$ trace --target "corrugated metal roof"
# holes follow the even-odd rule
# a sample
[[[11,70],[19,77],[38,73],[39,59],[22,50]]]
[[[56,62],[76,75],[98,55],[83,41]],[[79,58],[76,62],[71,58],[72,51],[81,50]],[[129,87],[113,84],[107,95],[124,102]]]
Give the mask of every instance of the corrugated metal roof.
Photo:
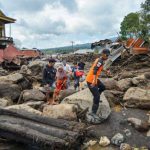
[[[16,20],[12,18],[8,17],[0,10],[0,21],[4,22],[5,24],[10,23],[14,23]]]

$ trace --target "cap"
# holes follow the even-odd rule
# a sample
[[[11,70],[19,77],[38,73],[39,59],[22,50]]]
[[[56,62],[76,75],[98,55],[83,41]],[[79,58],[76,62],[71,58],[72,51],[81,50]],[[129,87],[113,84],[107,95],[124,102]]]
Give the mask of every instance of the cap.
[[[50,60],[49,58],[49,63],[53,63],[57,61],[56,60],[52,58]]]
[[[110,54],[110,53],[109,49],[105,49],[101,52],[107,55],[108,57]]]

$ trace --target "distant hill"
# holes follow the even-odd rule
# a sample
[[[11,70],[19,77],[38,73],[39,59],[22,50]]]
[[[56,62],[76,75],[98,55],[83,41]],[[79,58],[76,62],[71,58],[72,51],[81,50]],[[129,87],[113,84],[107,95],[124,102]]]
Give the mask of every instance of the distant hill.
[[[76,51],[76,50],[83,49],[91,49],[91,43],[86,43],[84,44],[79,44],[73,45],[73,49],[72,50],[72,46],[68,46],[60,47],[53,48],[41,49],[42,50],[47,54],[62,53],[63,54]],[[109,39],[112,40],[114,42],[117,38],[118,37],[113,37]]]
[[[80,49],[90,49],[91,47],[91,43],[87,43],[85,44],[81,44],[73,45],[73,49],[72,50],[72,46],[68,46],[60,47],[53,48],[41,49],[42,50],[46,53],[48,54],[59,53],[66,53],[73,52]]]

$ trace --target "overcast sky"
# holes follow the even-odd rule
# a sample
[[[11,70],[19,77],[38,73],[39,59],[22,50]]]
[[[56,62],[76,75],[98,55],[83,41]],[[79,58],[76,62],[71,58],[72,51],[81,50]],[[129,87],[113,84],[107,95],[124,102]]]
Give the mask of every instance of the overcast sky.
[[[74,41],[76,45],[77,44],[97,41],[98,40],[115,36],[120,29],[120,24],[124,17],[126,15],[131,12],[135,12],[140,10],[140,4],[145,1],[143,0],[85,0],[0,0],[0,7],[7,16],[15,18],[17,20],[15,24],[12,24],[12,38],[19,40],[18,45],[20,42],[21,47],[34,48],[32,47],[42,48],[57,47],[62,46],[71,45],[70,41]],[[9,28],[7,25],[7,36],[9,36]]]

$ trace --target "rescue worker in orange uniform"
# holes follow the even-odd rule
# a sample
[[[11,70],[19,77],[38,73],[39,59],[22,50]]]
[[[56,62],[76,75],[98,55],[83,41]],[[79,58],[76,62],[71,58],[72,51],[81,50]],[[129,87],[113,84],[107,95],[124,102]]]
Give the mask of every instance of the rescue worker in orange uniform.
[[[92,110],[91,114],[94,115],[96,115],[97,111],[99,106],[100,98],[101,93],[105,90],[105,87],[103,83],[98,80],[98,78],[101,73],[103,69],[104,62],[107,60],[109,55],[110,55],[110,51],[108,49],[104,49],[102,52],[102,53],[101,57],[96,59],[89,71],[87,75],[86,80],[88,87],[90,90],[93,96],[93,103]]]

